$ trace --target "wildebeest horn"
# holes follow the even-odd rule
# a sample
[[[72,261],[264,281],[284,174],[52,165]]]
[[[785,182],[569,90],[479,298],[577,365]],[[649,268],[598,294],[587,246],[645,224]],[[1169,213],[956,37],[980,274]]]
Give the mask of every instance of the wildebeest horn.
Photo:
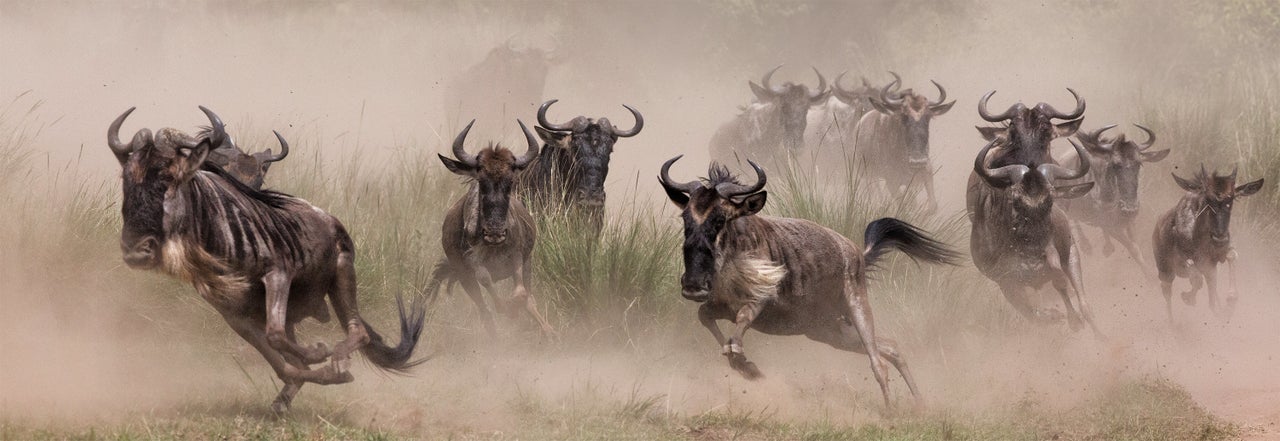
[[[546,118],[546,112],[549,107],[558,101],[558,99],[553,99],[543,103],[540,107],[537,113],[537,120],[540,125],[549,130],[560,131],[570,131],[574,128],[569,124],[551,124]]]
[[[771,85],[771,78],[776,71],[783,67],[783,64],[779,64],[779,65],[769,71],[762,77],[761,86],[765,89],[774,94],[778,94],[782,92],[774,89]]]
[[[1156,136],[1152,130],[1142,125],[1138,124],[1133,124],[1137,127],[1145,132],[1148,138],[1145,142],[1140,145],[1138,150],[1142,151],[1146,150],[1152,146],[1156,140]]]
[[[880,97],[881,101],[891,106],[898,106],[902,104],[902,99],[900,96],[896,99],[891,97],[890,93],[894,90],[894,86],[902,83],[899,75],[892,71],[888,71],[895,79],[881,90]]]
[[[1046,103],[1040,103],[1047,115],[1053,118],[1067,120],[1073,120],[1082,116],[1085,110],[1085,102],[1072,88],[1066,88],[1072,94],[1076,101],[1076,108],[1069,114],[1064,114],[1056,110],[1050,105]]]
[[[1238,165],[1234,165],[1232,173],[1229,175],[1229,179],[1233,182],[1234,182],[1237,176],[1238,172]]]
[[[219,117],[214,112],[203,106],[198,106],[201,111],[206,115],[210,122],[211,128],[208,138],[212,147],[215,148],[222,144],[226,139],[227,135],[225,129],[225,125]]]
[[[537,157],[539,153],[539,143],[535,137],[521,120],[517,119],[518,124],[525,136],[528,147],[528,149],[522,157],[517,158],[513,166],[515,169],[520,169],[525,167]]]
[[[839,94],[847,94],[851,92],[849,90],[845,89],[841,86],[841,82],[843,78],[849,71],[843,71],[837,76],[835,80],[832,84],[832,88]]]
[[[1107,144],[1103,144],[1101,141],[1101,137],[1102,133],[1113,128],[1117,127],[1117,124],[1112,124],[1103,127],[1091,132],[1085,132],[1078,135],[1081,139],[1088,142],[1092,147],[1104,152],[1110,153],[1114,147],[1115,143]]]
[[[1076,152],[1079,159],[1077,169],[1074,171],[1058,165],[1050,163],[1042,164],[1037,168],[1038,172],[1046,178],[1050,182],[1060,179],[1066,180],[1077,179],[1086,175],[1090,168],[1090,163],[1088,154],[1084,147],[1078,143],[1073,139],[1069,139]]]
[[[738,196],[753,194],[763,189],[767,181],[767,177],[764,170],[757,164],[749,159],[748,163],[752,166],[756,173],[757,177],[757,182],[751,186],[746,186],[730,182],[721,183],[715,187],[716,192],[726,199]]]
[[[478,166],[476,158],[465,151],[465,139],[475,122],[474,118],[456,137],[452,145],[452,150],[455,158],[464,164],[473,168]]]
[[[934,80],[931,81],[939,91],[939,97],[936,101],[927,103],[929,107],[935,107],[941,105],[946,101],[947,95],[945,88],[938,83]]]
[[[662,185],[669,190],[674,190],[688,194],[701,185],[697,181],[693,181],[682,183],[674,182],[669,175],[669,170],[672,164],[683,157],[683,155],[679,155],[666,161],[660,169],[659,180]]]
[[[137,148],[142,146],[138,143],[145,143],[150,141],[150,130],[144,129],[139,131],[131,142],[127,144],[121,142],[119,138],[119,130],[122,124],[125,120],[137,107],[131,107],[124,112],[111,123],[108,130],[108,146],[120,161],[124,162],[128,155]]]
[[[629,130],[620,132],[610,125],[610,131],[612,131],[615,136],[622,137],[631,137],[637,135],[643,127],[644,123],[643,117],[640,112],[623,103],[623,107],[630,111],[635,119],[635,124],[633,128]]]
[[[990,97],[994,95],[997,91],[993,90],[983,96],[978,103],[978,113],[985,121],[992,122],[1000,122],[1008,120],[1012,118],[1016,104],[1000,114],[996,115],[991,115],[987,108],[987,104]]]
[[[812,67],[819,80],[819,84],[816,90],[809,96],[810,100],[815,100],[821,97],[825,94],[827,87],[827,82],[824,77],[816,67]]]
[[[289,151],[289,145],[283,137],[278,131],[273,130],[273,132],[276,136],[280,144],[281,148],[281,152],[276,156],[267,158],[268,159],[263,160],[264,163],[275,162],[283,160],[288,155]]]
[[[1030,170],[1027,166],[1020,164],[1007,165],[993,170],[988,168],[986,164],[986,158],[989,151],[998,141],[994,139],[981,149],[976,158],[974,164],[974,172],[989,185],[994,188],[1005,188],[1021,180],[1024,175]]]

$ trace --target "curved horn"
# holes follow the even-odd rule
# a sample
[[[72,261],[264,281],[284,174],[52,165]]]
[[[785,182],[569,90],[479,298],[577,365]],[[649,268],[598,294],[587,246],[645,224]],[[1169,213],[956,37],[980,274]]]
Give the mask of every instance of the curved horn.
[[[892,71],[888,72],[894,77],[894,81],[885,86],[881,91],[880,96],[881,101],[890,106],[900,106],[904,100],[900,96],[897,98],[891,98],[891,92],[896,91],[895,84],[900,86],[901,82],[900,76]]]
[[[933,107],[938,106],[942,104],[946,101],[947,95],[945,88],[937,82],[933,80],[931,81],[939,91],[939,98],[935,101],[927,103],[929,107]]]
[[[137,107],[131,107],[116,118],[109,126],[107,135],[108,146],[121,162],[137,147],[131,142],[127,144],[121,142],[119,138],[119,130],[122,124],[125,120]]]
[[[1044,103],[1040,103],[1043,105],[1047,115],[1053,118],[1067,120],[1073,120],[1083,116],[1085,109],[1085,102],[1071,87],[1066,89],[1072,94],[1076,101],[1076,108],[1069,114],[1064,114],[1056,110],[1051,105]]]
[[[614,127],[610,126],[610,129],[616,137],[631,137],[637,135],[642,130],[644,123],[644,119],[640,112],[625,104],[622,106],[631,112],[635,120],[635,124],[633,128],[629,130],[620,132],[615,129]]]
[[[782,92],[774,89],[771,85],[771,78],[776,71],[783,67],[783,64],[779,64],[779,65],[769,71],[762,77],[761,86],[765,89],[772,93],[777,94]]]
[[[990,97],[994,95],[997,91],[993,90],[983,96],[980,100],[978,106],[978,113],[985,121],[992,122],[1000,122],[1008,120],[1012,118],[1014,109],[1017,106],[1012,106],[1003,113],[996,115],[991,115],[987,108],[987,103]]]
[[[568,124],[551,124],[546,118],[546,112],[549,107],[558,101],[558,99],[553,99],[543,103],[540,107],[537,113],[537,120],[540,125],[549,130],[558,131],[571,131],[573,127]]]
[[[1232,173],[1227,177],[1233,182],[1236,180],[1238,172],[1238,165],[1234,165]]]
[[[1133,124],[1137,127],[1145,132],[1147,136],[1147,141],[1141,144],[1140,145],[1138,150],[1142,151],[1146,150],[1152,146],[1156,140],[1156,136],[1152,130],[1142,125],[1138,124]]]
[[[827,82],[825,78],[816,67],[812,67],[819,80],[819,84],[816,90],[809,96],[810,100],[815,100],[821,97],[825,94],[827,87]]]
[[[685,193],[691,192],[700,185],[697,181],[692,181],[683,183],[673,182],[669,174],[669,170],[672,164],[683,157],[683,155],[679,155],[670,159],[664,163],[660,170],[659,179],[660,183],[669,190],[674,190]]]
[[[1022,176],[1030,170],[1027,166],[1020,164],[1007,165],[994,170],[990,169],[986,166],[986,158],[991,148],[998,142],[995,138],[981,149],[976,158],[974,164],[974,172],[990,186],[994,188],[1005,188],[1021,180]]]
[[[767,177],[764,170],[757,164],[749,159],[748,162],[753,168],[757,176],[757,182],[751,186],[746,186],[729,182],[722,183],[716,186],[715,191],[726,199],[738,196],[753,194],[763,189],[767,181]]]
[[[1101,137],[1102,133],[1118,126],[1117,124],[1111,124],[1098,129],[1092,132],[1088,132],[1076,135],[1078,138],[1089,143],[1091,147],[1107,153],[1111,152],[1114,148],[1114,143],[1110,144],[1103,144],[1101,141]]]
[[[1078,143],[1073,139],[1069,139],[1079,159],[1077,169],[1073,170],[1051,163],[1042,164],[1037,168],[1038,172],[1051,182],[1058,179],[1066,180],[1077,179],[1085,176],[1088,172],[1090,168],[1090,163],[1088,154],[1084,147]]]
[[[209,141],[212,148],[216,148],[219,146],[226,140],[227,136],[225,129],[225,125],[219,117],[214,112],[203,106],[198,106],[199,109],[206,115],[210,122],[211,126],[211,130],[208,136]]]
[[[534,160],[539,154],[539,143],[535,137],[521,120],[517,119],[518,124],[525,136],[528,148],[525,154],[517,159],[513,165],[514,168],[518,169],[522,169]]]
[[[839,74],[836,78],[832,85],[833,90],[837,92],[837,94],[847,94],[851,92],[849,90],[845,89],[841,86],[841,82],[843,78],[849,71],[844,71]]]
[[[452,150],[456,159],[470,167],[476,167],[478,166],[476,158],[465,151],[464,145],[465,143],[465,139],[475,122],[474,118],[456,137],[452,145]]]
[[[268,158],[262,161],[265,163],[275,162],[283,160],[288,155],[289,151],[289,145],[283,137],[278,131],[273,130],[273,132],[276,136],[278,140],[281,147],[281,152],[276,156]]]

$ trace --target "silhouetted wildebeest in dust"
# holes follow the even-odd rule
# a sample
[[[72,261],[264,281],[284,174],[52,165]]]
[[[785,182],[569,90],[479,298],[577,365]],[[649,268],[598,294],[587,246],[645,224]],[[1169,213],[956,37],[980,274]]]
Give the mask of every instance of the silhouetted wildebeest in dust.
[[[275,412],[285,412],[303,383],[336,384],[354,381],[348,369],[350,354],[358,349],[378,368],[404,372],[422,361],[409,361],[422,329],[425,312],[417,303],[409,315],[398,297],[401,334],[399,345],[391,347],[360,315],[357,301],[354,244],[340,221],[304,200],[282,193],[252,189],[206,161],[212,146],[220,145],[227,136],[220,120],[210,111],[201,107],[213,125],[205,136],[194,137],[170,127],[154,133],[144,127],[126,144],[117,136],[121,125],[134,109],[125,110],[108,128],[108,145],[122,166],[123,199],[121,247],[124,261],[130,268],[156,270],[192,283],[199,294],[219,312],[232,329],[262,354],[285,385],[271,406]],[[325,345],[303,346],[296,342],[295,325],[303,319],[330,320],[327,297],[347,334],[331,351]],[[308,366],[332,360],[317,370]],[[284,146],[283,136],[275,134]]]
[[[476,121],[472,120],[453,142],[452,151],[456,159],[438,155],[448,170],[471,180],[467,194],[453,205],[446,214],[441,227],[441,240],[446,258],[438,264],[426,289],[426,294],[434,300],[442,283],[459,283],[477,307],[487,332],[496,337],[496,326],[480,290],[481,286],[490,294],[499,312],[519,306],[510,304],[523,302],[527,310],[540,324],[545,335],[554,335],[554,330],[538,310],[536,300],[529,289],[532,283],[532,254],[536,239],[536,228],[533,218],[519,198],[513,197],[516,174],[527,167],[538,155],[538,144],[533,134],[518,120],[528,145],[526,153],[517,158],[508,148],[492,144],[473,156],[465,151],[465,138]],[[512,278],[515,284],[512,301],[500,300],[492,283]]]
[[[448,82],[443,91],[442,109],[451,122],[460,115],[471,117],[486,121],[507,121],[531,111],[542,101],[547,77],[552,67],[559,60],[548,51],[534,47],[518,49],[509,41],[490,50],[484,58]]]
[[[765,74],[760,85],[750,81],[749,86],[758,100],[743,108],[741,113],[716,131],[710,142],[710,154],[712,158],[723,160],[733,159],[738,155],[757,160],[783,161],[789,156],[798,156],[804,147],[804,137],[807,125],[807,118],[810,108],[825,103],[828,96],[826,79],[814,68],[819,80],[818,88],[812,92],[806,85],[787,82],[775,88],[771,81],[772,75],[783,66],[779,65]]]
[[[946,89],[935,81],[931,81],[940,93],[938,99],[933,101],[909,89],[891,94],[892,85],[900,83],[899,75],[891,72],[895,78],[894,82],[882,89],[878,97],[869,100],[876,111],[864,114],[856,126],[855,150],[865,163],[867,175],[883,183],[893,197],[901,198],[912,182],[924,184],[929,212],[936,211],[937,205],[929,154],[930,123],[933,118],[945,114],[956,102],[946,102]]]
[[[671,201],[681,210],[684,226],[682,296],[700,303],[698,319],[714,336],[733,368],[749,379],[761,377],[761,372],[744,356],[743,339],[748,328],[775,335],[802,335],[842,350],[869,354],[873,373],[889,406],[887,361],[897,368],[917,401],[921,397],[906,362],[893,341],[876,335],[869,302],[867,276],[881,256],[895,248],[918,260],[933,263],[953,263],[957,254],[907,223],[889,217],[871,222],[866,228],[862,248],[834,231],[807,220],[757,215],[767,200],[765,171],[750,161],[758,176],[754,185],[743,185],[725,168],[713,162],[704,181],[674,182],[668,171],[679,155],[663,164],[658,178]],[[715,321],[728,319],[736,324],[736,330],[727,341]]]
[[[830,96],[823,104],[811,108],[807,116],[805,141],[818,159],[820,165],[841,166],[847,162],[846,151],[852,154],[855,138],[855,131],[858,121],[867,113],[873,110],[870,100],[879,95],[880,89],[872,86],[865,77],[861,77],[861,85],[852,89],[847,89],[842,86],[842,79],[848,72],[840,74],[832,84]]]
[[[1206,173],[1203,164],[1200,170],[1191,180],[1172,175],[1175,181],[1186,193],[1180,201],[1157,221],[1153,234],[1154,254],[1169,317],[1172,321],[1172,283],[1176,277],[1189,278],[1192,287],[1180,295],[1186,304],[1194,305],[1195,297],[1202,285],[1207,284],[1210,309],[1224,318],[1229,318],[1238,299],[1235,265],[1237,254],[1231,245],[1229,228],[1232,208],[1236,199],[1254,194],[1263,187],[1263,178],[1236,187],[1237,170],[1226,176]],[[1225,310],[1218,310],[1217,283],[1217,264],[1227,262],[1231,287],[1227,294]]]
[[[210,152],[207,161],[221,167],[238,180],[252,188],[260,190],[264,183],[265,176],[272,164],[286,158],[289,153],[289,147],[287,143],[281,142],[281,152],[277,155],[270,149],[260,152],[250,154],[241,149],[228,134],[219,146],[214,146]],[[208,137],[214,130],[210,127],[203,129],[195,135],[198,137]],[[216,118],[215,114],[209,113],[210,118]],[[222,125],[221,121],[217,121],[217,125]]]

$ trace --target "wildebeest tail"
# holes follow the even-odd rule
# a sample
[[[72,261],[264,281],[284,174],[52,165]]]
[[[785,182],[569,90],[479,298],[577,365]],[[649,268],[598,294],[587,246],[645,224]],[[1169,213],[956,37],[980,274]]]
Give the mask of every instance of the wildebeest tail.
[[[361,353],[376,366],[385,370],[403,373],[413,367],[425,362],[427,358],[415,360],[410,359],[424,327],[426,312],[426,305],[419,299],[414,300],[411,310],[407,312],[401,295],[397,295],[397,303],[401,332],[400,340],[397,346],[389,346],[384,338],[378,333],[366,321],[364,324],[370,338],[369,343],[361,348]]]
[[[882,256],[892,249],[896,249],[916,260],[931,263],[956,265],[961,255],[950,248],[945,244],[930,237],[922,230],[906,222],[893,218],[881,218],[868,224],[864,234],[864,242],[865,246],[864,257],[865,262],[868,267],[874,267]]]

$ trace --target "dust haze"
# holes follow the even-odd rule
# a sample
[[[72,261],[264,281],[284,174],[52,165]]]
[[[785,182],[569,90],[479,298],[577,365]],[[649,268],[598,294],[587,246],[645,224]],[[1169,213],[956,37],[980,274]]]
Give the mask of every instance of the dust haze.
[[[217,111],[246,150],[262,150],[274,128],[295,144],[292,161],[338,161],[358,155],[370,171],[391,164],[408,148],[443,152],[458,129],[474,116],[452,114],[445,103],[447,88],[495,47],[537,48],[554,54],[542,97],[560,99],[551,112],[559,122],[581,115],[631,126],[625,103],[644,113],[644,133],[617,141],[606,186],[611,211],[633,200],[613,196],[634,193],[655,212],[668,208],[652,179],[662,161],[684,153],[672,175],[703,176],[711,134],[753,98],[745,83],[784,63],[775,80],[815,84],[811,65],[831,79],[844,70],[884,85],[895,70],[909,86],[933,95],[929,79],[943,84],[958,105],[932,123],[931,148],[943,213],[963,211],[964,184],[981,141],[975,129],[977,98],[993,88],[992,109],[1043,101],[1069,109],[1072,87],[1088,101],[1084,128],[1117,122],[1134,137],[1143,102],[1214,101],[1196,90],[1223,70],[1219,62],[1256,48],[1215,45],[1217,35],[1172,11],[1194,3],[1086,1],[884,1],[795,3],[713,2],[277,2],[273,1],[45,2],[0,0],[0,101],[21,95],[43,127],[34,143],[40,169],[56,170],[73,161],[89,181],[117,189],[119,167],[104,143],[105,128],[123,109],[138,107],[124,129],[173,127],[189,131],[206,122],[197,104]],[[583,347],[540,345],[533,337],[492,342],[475,330],[428,329],[420,352],[437,354],[410,377],[386,377],[360,366],[348,386],[307,386],[296,403],[307,412],[336,407],[349,422],[439,433],[452,430],[515,431],[521,423],[505,406],[530,396],[555,402],[662,395],[661,411],[689,416],[724,409],[762,412],[784,421],[832,420],[845,425],[881,420],[877,387],[865,358],[801,339],[748,334],[748,346],[767,379],[748,383],[729,368],[688,304],[670,330],[646,332],[644,341],[592,343]],[[175,409],[220,409],[228,401],[268,402],[278,386],[261,358],[224,326],[191,288],[156,274],[130,272],[118,259],[115,242],[82,244],[72,239],[50,243],[65,249],[0,246],[0,417],[86,425]],[[1201,405],[1226,419],[1253,427],[1280,423],[1274,356],[1280,356],[1276,264],[1280,254],[1238,220],[1233,235],[1242,258],[1241,309],[1229,324],[1214,321],[1203,306],[1174,305],[1182,324],[1169,326],[1157,284],[1123,254],[1085,256],[1084,276],[1094,310],[1110,340],[1025,324],[1006,334],[960,328],[951,341],[905,348],[929,405],[944,411],[982,412],[1010,408],[1028,397],[1056,406],[1075,406],[1123,379],[1160,377],[1183,385]],[[1181,196],[1166,175],[1176,166],[1191,166],[1187,146],[1165,136],[1172,157],[1145,172],[1139,234],[1147,250],[1151,222]],[[516,118],[532,124],[537,105],[514,103],[497,113],[506,119],[478,121],[470,139],[519,142]],[[106,263],[67,259],[69,268],[33,267],[34,253],[73,253],[78,246],[115,260]],[[95,290],[98,278],[172,296],[164,299],[126,289]],[[899,333],[920,326],[880,312],[878,323]],[[437,307],[472,314],[464,296],[454,296]],[[891,388],[902,399],[906,387],[895,374]],[[268,185],[290,192],[290,184],[267,176]],[[389,327],[391,314],[379,314],[370,321]],[[533,330],[507,324],[502,336]],[[307,330],[331,336],[333,324]],[[422,246],[438,248],[437,236],[428,236]],[[500,88],[475,100],[493,102]],[[967,252],[967,238],[951,245]],[[992,282],[987,296],[1001,296]]]

